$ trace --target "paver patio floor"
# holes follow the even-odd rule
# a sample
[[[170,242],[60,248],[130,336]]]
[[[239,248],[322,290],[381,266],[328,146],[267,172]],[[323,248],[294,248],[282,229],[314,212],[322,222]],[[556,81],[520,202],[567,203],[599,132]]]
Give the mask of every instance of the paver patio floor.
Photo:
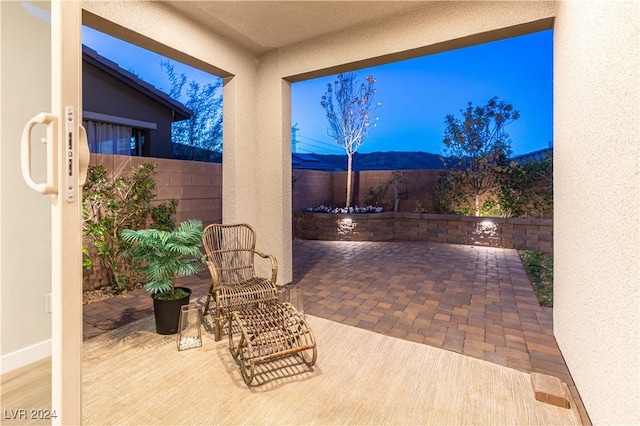
[[[509,249],[417,242],[347,242],[295,240],[293,244],[293,282],[303,290],[305,313],[380,333],[441,348],[527,372],[537,372],[559,377],[570,389],[584,422],[588,424],[588,418],[553,334],[552,309],[540,307],[517,252]],[[86,305],[84,309],[84,337],[89,338],[151,314],[153,305],[148,294],[141,289],[124,295]],[[181,279],[180,283],[193,289],[192,298],[205,295],[210,282],[207,271],[196,276]]]
[[[581,401],[553,334],[552,309],[540,306],[516,250],[496,248],[419,242],[365,242],[295,241],[293,245],[294,261],[293,282],[302,288],[306,313],[368,330],[449,350],[527,372],[537,372],[559,377],[570,389],[583,418],[587,420]]]

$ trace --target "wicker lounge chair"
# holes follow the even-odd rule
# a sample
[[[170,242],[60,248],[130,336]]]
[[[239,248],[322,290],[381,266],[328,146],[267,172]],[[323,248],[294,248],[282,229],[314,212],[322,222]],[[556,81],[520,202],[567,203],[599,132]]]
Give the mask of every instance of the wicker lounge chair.
[[[304,318],[291,303],[285,302],[254,309],[232,312],[229,323],[229,344],[231,353],[239,367],[243,380],[250,386],[256,374],[258,365],[267,362],[280,358],[296,355],[310,368],[315,364],[317,357],[316,343],[314,334]],[[234,335],[231,330],[237,328],[240,332]]]
[[[276,286],[277,271],[278,267],[276,258],[271,255],[267,255],[255,250],[256,238],[253,228],[246,224],[211,224],[204,229],[203,244],[212,281],[205,304],[203,315],[207,314],[213,298],[212,316],[214,320],[215,340],[220,341],[222,332],[222,321],[230,321],[231,312],[260,308],[278,303],[278,290]],[[270,278],[257,277],[254,266],[254,258],[256,254],[261,257],[270,260],[272,273]]]

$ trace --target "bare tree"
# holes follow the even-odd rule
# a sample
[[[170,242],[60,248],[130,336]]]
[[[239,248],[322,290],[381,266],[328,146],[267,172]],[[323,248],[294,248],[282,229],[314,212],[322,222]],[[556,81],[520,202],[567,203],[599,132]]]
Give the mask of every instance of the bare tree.
[[[374,105],[373,100],[376,91],[374,87],[375,79],[371,76],[366,77],[366,82],[359,83],[355,72],[339,73],[333,84],[327,84],[327,89],[320,103],[325,110],[329,125],[328,133],[339,145],[345,149],[347,156],[347,170],[346,207],[350,207],[352,195],[352,167],[353,155],[364,142],[369,132],[376,124],[378,117],[372,116],[379,103]]]
[[[480,216],[479,197],[487,191],[496,185],[500,168],[506,161],[511,152],[509,136],[504,127],[521,117],[519,111],[514,110],[512,105],[493,97],[488,101],[486,105],[473,107],[470,101],[465,111],[460,111],[463,117],[462,121],[450,114],[445,117],[445,128],[444,142],[446,154],[454,158],[457,163],[455,167],[463,182],[471,188],[475,206],[475,215]]]

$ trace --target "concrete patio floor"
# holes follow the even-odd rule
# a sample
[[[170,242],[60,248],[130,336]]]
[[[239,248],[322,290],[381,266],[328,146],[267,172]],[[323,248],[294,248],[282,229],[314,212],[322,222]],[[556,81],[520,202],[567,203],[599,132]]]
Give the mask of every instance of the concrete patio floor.
[[[295,240],[293,244],[293,282],[303,290],[305,313],[363,329],[452,351],[526,372],[537,372],[558,377],[569,386],[584,424],[590,423],[553,334],[552,309],[540,307],[517,252],[509,249],[416,242],[348,242]],[[152,299],[141,289],[126,294],[84,306],[84,338],[87,339],[152,314]],[[194,277],[181,278],[180,283],[193,289],[192,300],[205,295],[209,285],[209,277],[206,271]]]

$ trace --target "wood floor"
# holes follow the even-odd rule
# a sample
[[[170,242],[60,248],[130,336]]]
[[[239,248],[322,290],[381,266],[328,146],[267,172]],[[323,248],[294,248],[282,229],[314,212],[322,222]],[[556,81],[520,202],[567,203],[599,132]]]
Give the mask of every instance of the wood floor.
[[[1,376],[0,397],[0,425],[44,425],[51,424],[50,416],[52,412],[51,407],[51,358],[47,358],[40,361],[5,374]]]

